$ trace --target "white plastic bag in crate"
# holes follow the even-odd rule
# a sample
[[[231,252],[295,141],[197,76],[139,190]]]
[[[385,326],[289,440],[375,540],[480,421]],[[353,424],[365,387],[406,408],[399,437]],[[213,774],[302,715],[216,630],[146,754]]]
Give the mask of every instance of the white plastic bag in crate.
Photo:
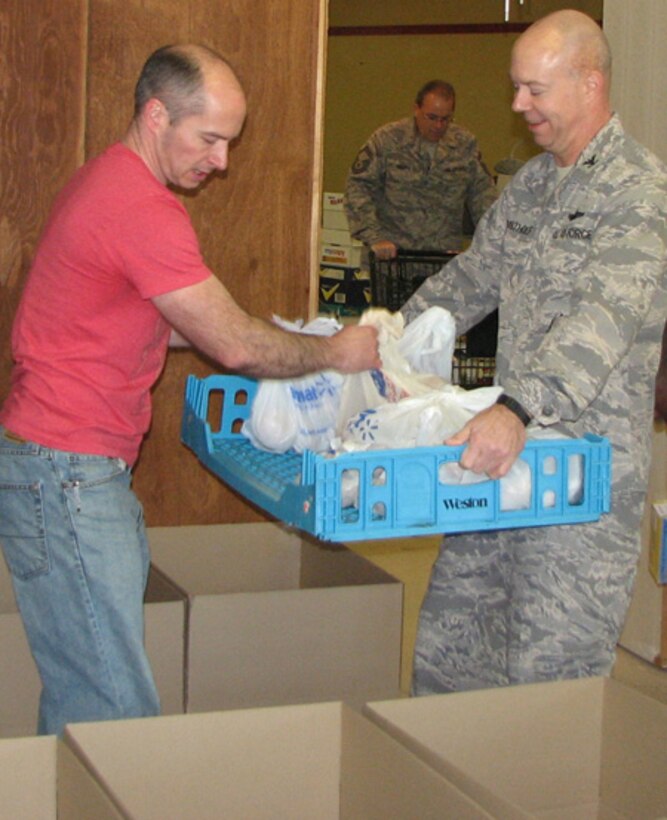
[[[261,380],[247,421],[243,424],[242,433],[258,448],[272,452],[283,453],[291,450],[302,452],[307,449],[319,452],[328,451],[335,436],[336,421],[344,377],[335,371],[329,370],[296,379]],[[321,317],[302,327],[300,323],[289,323],[274,316],[274,321],[287,330],[317,335],[332,335],[342,328],[336,319]]]

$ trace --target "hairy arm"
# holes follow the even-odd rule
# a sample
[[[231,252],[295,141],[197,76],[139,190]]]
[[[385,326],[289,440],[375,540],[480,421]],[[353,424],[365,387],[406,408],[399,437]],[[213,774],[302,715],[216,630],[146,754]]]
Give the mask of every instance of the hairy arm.
[[[155,297],[152,301],[175,331],[227,369],[256,377],[269,377],[278,378],[296,376],[327,369],[334,369],[344,373],[355,372],[380,366],[376,330],[369,327],[350,326],[331,337],[322,337],[285,331],[269,322],[248,314],[238,306],[221,282],[213,275],[200,283]]]

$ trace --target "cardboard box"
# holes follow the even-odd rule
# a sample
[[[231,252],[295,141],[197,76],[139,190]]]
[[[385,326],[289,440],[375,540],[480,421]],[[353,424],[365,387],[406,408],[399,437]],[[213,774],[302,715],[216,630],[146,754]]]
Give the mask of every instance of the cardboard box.
[[[149,540],[154,565],[188,596],[188,619],[186,685],[186,711],[191,712],[331,700],[347,700],[359,704],[367,700],[396,696],[399,692],[403,584],[347,548],[304,539],[275,523],[149,528]]]
[[[632,597],[619,643],[622,647],[660,667],[667,668],[667,585],[657,583],[650,569],[652,503],[667,498],[667,426],[661,422],[654,425],[652,444],[652,452],[647,499],[641,524],[641,548]]]
[[[321,265],[319,283],[319,307],[324,310],[333,309],[344,314],[353,315],[358,315],[371,305],[371,291],[370,280],[368,272],[362,271],[357,267],[330,265]]]
[[[4,561],[0,560],[0,681],[0,737],[13,737],[33,735],[36,729],[41,682],[28,645],[20,616],[17,610],[10,576]],[[165,714],[179,713],[184,711],[184,688],[183,673],[185,638],[185,597],[166,578],[152,571],[146,595],[145,618],[146,646]]]
[[[655,581],[659,584],[667,584],[667,530],[665,526],[667,519],[667,501],[661,501],[652,504],[651,513],[651,537],[649,549],[649,570]]]
[[[9,820],[55,820],[57,816],[57,790],[56,767],[58,743],[54,735],[44,737],[27,737],[0,740],[0,816]]]
[[[332,210],[342,212],[343,210],[344,192],[323,192],[323,201],[322,206],[324,211]]]
[[[343,192],[325,192],[323,195],[322,226],[326,229],[337,230],[349,232],[349,227],[343,204],[344,196]]]
[[[610,818],[615,817],[654,818],[667,816],[667,789],[664,782],[667,769],[667,706],[613,680],[604,678],[593,678],[426,697],[367,705],[365,713],[496,818]]]
[[[69,805],[60,820],[110,820],[163,820],[167,818],[196,818],[202,820],[225,818],[250,818],[254,820],[352,818],[400,820],[411,817],[427,820],[489,818],[486,813],[397,742],[348,707],[339,703],[309,705],[73,725],[66,728],[64,742],[72,752],[61,775],[69,793],[85,792],[87,814],[76,814],[76,805]],[[96,794],[89,788],[89,772],[98,787]]]
[[[360,241],[353,238],[348,230],[339,230],[327,228],[322,228],[321,231],[320,239],[323,244],[328,244],[350,246],[361,248],[362,244]]]
[[[322,243],[320,253],[320,262],[343,266],[359,268],[361,264],[361,248],[349,245],[325,244]]]
[[[42,737],[25,737],[0,740],[0,817],[10,820],[105,820],[119,820],[122,816],[113,803],[70,749],[54,735]],[[91,727],[102,724],[84,724]]]
[[[322,212],[322,228],[329,229],[344,231],[349,231],[349,224],[346,215],[342,208],[339,210],[329,209]]]

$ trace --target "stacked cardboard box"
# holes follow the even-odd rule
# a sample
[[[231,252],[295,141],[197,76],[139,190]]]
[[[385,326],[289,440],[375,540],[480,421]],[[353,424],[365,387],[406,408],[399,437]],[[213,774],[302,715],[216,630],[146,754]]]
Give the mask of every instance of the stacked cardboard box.
[[[357,315],[370,305],[371,295],[369,274],[367,270],[362,270],[362,243],[352,238],[343,208],[343,193],[324,192],[323,198],[320,267],[320,309],[324,312],[334,312],[340,315]]]

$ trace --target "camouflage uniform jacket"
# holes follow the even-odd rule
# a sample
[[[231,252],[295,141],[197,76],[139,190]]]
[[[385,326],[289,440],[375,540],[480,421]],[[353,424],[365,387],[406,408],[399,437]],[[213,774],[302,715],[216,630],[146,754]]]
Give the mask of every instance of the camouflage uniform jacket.
[[[499,309],[499,337],[497,357],[497,381],[530,412],[537,424],[560,424],[577,438],[588,432],[609,437],[614,451],[613,474],[615,492],[643,493],[647,482],[655,376],[659,354],[661,333],[667,314],[665,271],[667,259],[667,168],[626,133],[615,115],[587,146],[568,175],[558,185],[554,158],[545,152],[523,166],[479,224],[471,248],[425,282],[402,309],[408,322],[432,303],[447,307],[457,319],[457,332],[463,332],[498,305]]]
[[[474,225],[498,196],[491,176],[481,161],[477,141],[471,133],[454,123],[449,126],[444,137],[437,144],[432,162],[412,117],[385,125],[377,130],[359,152],[353,164],[348,178],[345,197],[345,208],[352,235],[368,246],[380,240],[389,240],[404,249],[460,250],[465,206]]]

